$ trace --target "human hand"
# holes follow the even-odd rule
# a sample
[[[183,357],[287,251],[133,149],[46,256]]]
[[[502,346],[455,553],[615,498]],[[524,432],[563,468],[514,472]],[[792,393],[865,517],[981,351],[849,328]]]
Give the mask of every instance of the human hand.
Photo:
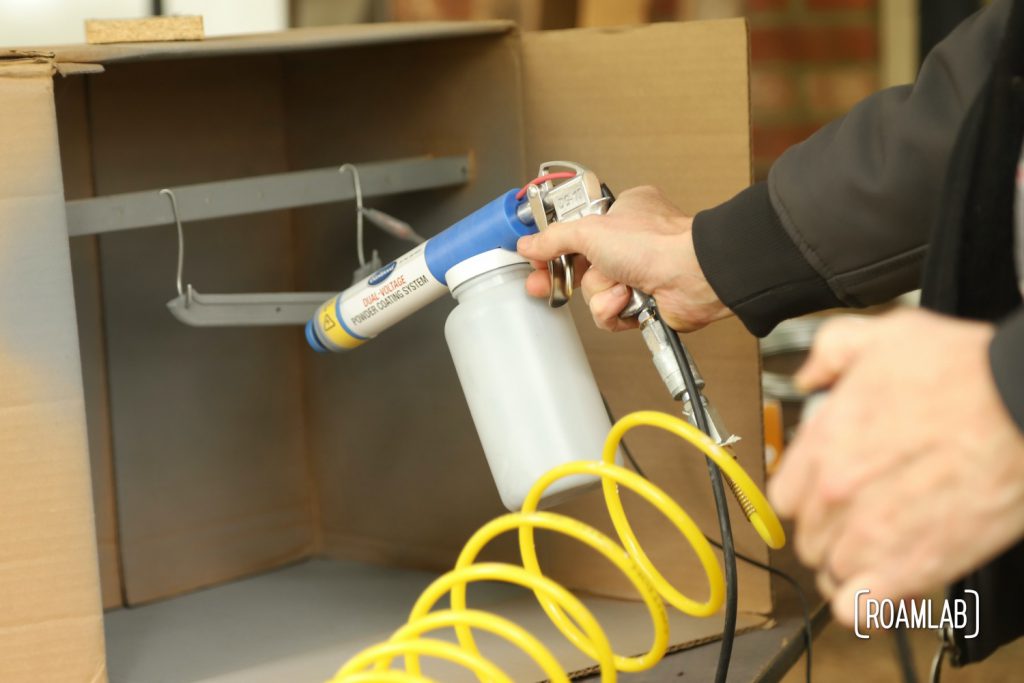
[[[1024,438],[1004,406],[992,379],[987,352],[994,328],[988,324],[958,320],[921,311],[891,313],[875,319],[837,319],[825,325],[816,338],[809,358],[795,378],[798,386],[807,391],[831,388],[820,409],[803,424],[768,489],[777,511],[796,520],[795,547],[802,561],[819,570],[818,583],[840,623],[853,624],[855,591],[869,589],[873,598],[918,597],[957,579],[991,559],[1024,535]]]
[[[694,251],[691,231],[692,221],[653,187],[638,187],[622,192],[606,216],[591,216],[565,224],[556,224],[544,232],[518,240],[518,253],[532,260],[537,270],[527,279],[527,291],[533,296],[548,297],[549,281],[546,262],[562,254],[577,253],[576,275],[597,326],[613,332],[637,326],[636,319],[622,320],[617,317],[629,301],[629,287],[635,287],[655,297],[662,316],[670,326],[681,331],[690,331],[731,314],[718,298],[702,273]]]

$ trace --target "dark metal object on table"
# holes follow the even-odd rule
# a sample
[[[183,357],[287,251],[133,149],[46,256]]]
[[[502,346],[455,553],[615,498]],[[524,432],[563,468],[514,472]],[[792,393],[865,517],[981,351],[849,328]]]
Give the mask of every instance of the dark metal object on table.
[[[929,677],[930,683],[940,683],[943,664],[948,655],[955,650],[955,644],[953,638],[953,633],[951,627],[945,626],[937,634],[940,642],[931,663]]]

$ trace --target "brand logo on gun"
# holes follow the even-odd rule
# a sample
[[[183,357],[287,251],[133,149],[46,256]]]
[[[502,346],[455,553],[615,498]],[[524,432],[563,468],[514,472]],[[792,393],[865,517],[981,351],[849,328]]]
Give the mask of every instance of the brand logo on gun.
[[[373,286],[379,284],[388,278],[395,269],[397,264],[394,260],[379,269],[368,278],[367,283],[368,285]]]

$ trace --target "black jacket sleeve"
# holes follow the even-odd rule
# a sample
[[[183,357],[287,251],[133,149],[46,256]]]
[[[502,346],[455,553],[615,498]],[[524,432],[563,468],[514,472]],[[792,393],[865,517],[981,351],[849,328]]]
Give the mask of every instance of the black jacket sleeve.
[[[697,214],[694,224],[694,242],[699,263],[717,295],[755,334],[764,335],[783,319],[820,309],[839,306],[862,306],[881,302],[918,286],[929,231],[932,227],[950,153],[965,113],[990,73],[1013,0],[998,0],[963,23],[926,58],[915,84],[882,90],[787,152],[773,165],[767,182],[755,185],[724,204]]]

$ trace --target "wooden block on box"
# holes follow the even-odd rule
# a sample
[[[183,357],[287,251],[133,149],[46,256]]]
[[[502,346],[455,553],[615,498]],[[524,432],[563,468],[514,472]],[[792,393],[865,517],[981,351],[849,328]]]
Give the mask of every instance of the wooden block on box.
[[[183,41],[203,40],[204,36],[203,16],[161,16],[133,19],[116,19],[86,20],[85,25],[87,43],[94,44]]]

